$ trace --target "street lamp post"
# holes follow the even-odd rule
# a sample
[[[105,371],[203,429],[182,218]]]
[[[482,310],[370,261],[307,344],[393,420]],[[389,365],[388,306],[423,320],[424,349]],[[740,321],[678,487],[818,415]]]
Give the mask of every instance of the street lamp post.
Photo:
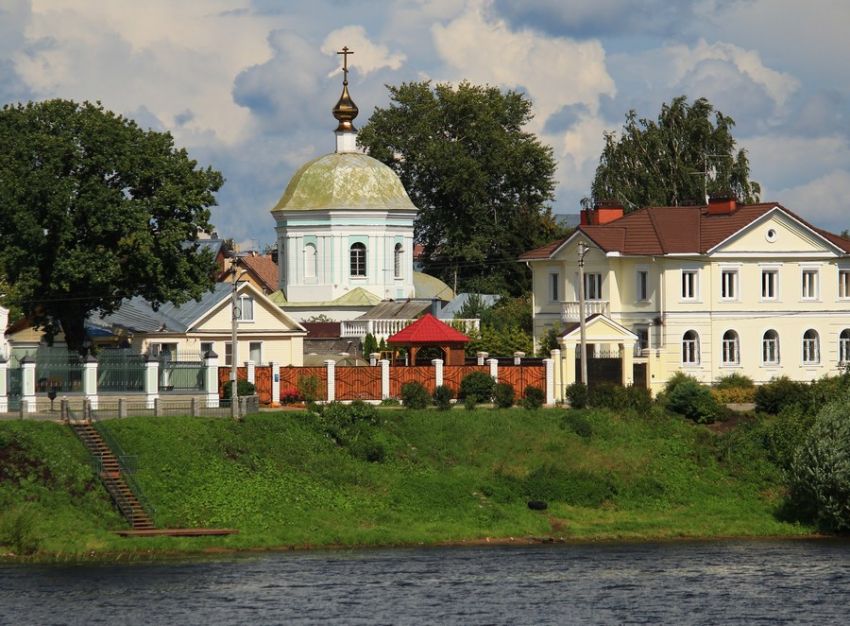
[[[232,263],[233,283],[231,296],[232,306],[231,349],[231,369],[230,373],[231,391],[231,417],[235,420],[240,420],[240,415],[238,403],[237,382],[238,331],[238,324],[241,317],[241,311],[238,305],[238,285],[239,279],[247,273],[247,269],[237,274],[238,257],[233,257]]]
[[[578,249],[579,284],[578,288],[579,294],[580,338],[580,345],[581,381],[584,385],[588,385],[587,362],[586,339],[586,322],[585,299],[584,272],[584,259],[589,250],[588,246],[583,242],[579,242]]]

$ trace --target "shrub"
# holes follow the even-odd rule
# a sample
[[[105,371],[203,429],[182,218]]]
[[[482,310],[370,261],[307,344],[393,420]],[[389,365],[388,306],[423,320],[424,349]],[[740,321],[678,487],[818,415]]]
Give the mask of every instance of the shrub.
[[[478,403],[477,397],[473,395],[467,395],[463,400],[464,408],[468,411],[474,411]]]
[[[770,423],[766,427],[764,443],[771,461],[785,471],[790,470],[794,455],[804,441],[814,422],[814,416],[810,413],[805,413],[796,405],[791,405],[785,409]]]
[[[317,376],[305,376],[299,378],[297,384],[298,391],[303,399],[308,402],[312,401],[316,401],[320,399],[320,395],[321,379]]]
[[[400,401],[396,398],[389,397],[384,399],[380,402],[380,406],[385,407],[396,407],[401,405]]]
[[[453,390],[449,387],[444,385],[436,386],[433,396],[434,403],[439,410],[449,410],[451,407],[451,401],[454,396]]]
[[[626,408],[626,397],[625,390],[622,386],[612,383],[605,382],[597,384],[590,388],[588,392],[587,403],[590,407],[601,408],[612,410],[618,410]]]
[[[623,408],[631,410],[641,414],[646,414],[651,410],[653,402],[650,390],[645,387],[630,385],[624,388],[623,396],[624,406]]]
[[[491,402],[495,385],[495,382],[491,376],[484,372],[472,372],[464,377],[461,382],[459,393],[459,397],[464,399],[468,396],[474,396],[480,402]]]
[[[586,385],[580,382],[577,382],[570,385],[566,388],[566,396],[571,408],[578,409],[586,408],[588,401],[588,391]]]
[[[535,386],[530,385],[526,387],[522,404],[524,408],[531,410],[537,410],[543,406],[545,399],[545,392],[541,389]]]
[[[783,407],[797,405],[801,410],[806,411],[810,408],[811,396],[810,389],[807,384],[791,380],[786,375],[772,380],[757,389],[755,395],[756,410],[775,415],[779,414]]]
[[[285,404],[289,404],[301,401],[303,399],[300,393],[297,388],[293,387],[289,387],[281,390],[281,403]]]
[[[850,456],[850,396],[844,396],[825,406],[818,414],[812,427],[794,456],[790,473],[790,498],[792,505],[799,514],[816,522],[821,529],[833,531],[850,531],[850,466],[847,461]]]
[[[688,376],[678,374],[672,378],[676,379],[672,386],[668,383],[669,391],[665,392],[665,399],[667,408],[672,411],[699,423],[712,423],[723,415],[723,410],[707,387],[702,386],[697,380]]]
[[[717,380],[713,387],[716,389],[751,389],[755,387],[752,379],[745,375],[737,373],[732,373]]]
[[[237,395],[240,397],[254,395],[255,391],[255,385],[245,380],[237,380]],[[228,380],[222,387],[222,399],[228,399],[232,397],[231,395],[232,381]]]
[[[374,424],[376,424],[378,420],[378,412],[375,406],[358,399],[353,401],[348,407],[349,414],[352,422],[368,422]]]
[[[584,439],[589,439],[593,433],[592,426],[590,423],[584,416],[579,413],[573,412],[569,412],[564,417],[562,423],[562,427],[571,431]]]
[[[509,408],[513,406],[515,397],[515,392],[513,387],[510,383],[500,382],[495,385],[494,390],[494,402],[498,408]]]
[[[35,528],[38,519],[38,515],[32,503],[24,503],[5,511],[0,521],[0,543],[9,546],[17,555],[31,555],[38,551],[40,544],[40,540],[36,533]]]
[[[715,387],[709,390],[719,404],[735,404],[750,403],[754,402],[756,391],[754,387],[750,388],[740,387]]]
[[[403,406],[412,409],[424,409],[428,406],[430,399],[427,389],[423,384],[415,381],[411,381],[402,385],[401,390],[401,397]]]

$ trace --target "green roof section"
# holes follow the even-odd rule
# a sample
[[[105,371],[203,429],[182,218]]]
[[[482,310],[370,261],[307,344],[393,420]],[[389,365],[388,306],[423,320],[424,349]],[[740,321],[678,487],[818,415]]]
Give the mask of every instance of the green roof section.
[[[435,298],[445,301],[451,301],[455,296],[453,290],[444,282],[438,278],[421,272],[413,272],[413,279],[415,295],[416,299],[431,299]]]
[[[306,211],[319,209],[404,210],[416,210],[400,180],[391,168],[366,154],[345,152],[328,154],[306,163],[293,175],[282,197],[271,211]]]
[[[325,301],[303,302],[288,302],[281,291],[275,292],[269,296],[269,299],[279,306],[289,308],[309,308],[318,307],[349,306],[354,307],[373,306],[381,302],[381,298],[361,287],[356,287],[335,300]]]

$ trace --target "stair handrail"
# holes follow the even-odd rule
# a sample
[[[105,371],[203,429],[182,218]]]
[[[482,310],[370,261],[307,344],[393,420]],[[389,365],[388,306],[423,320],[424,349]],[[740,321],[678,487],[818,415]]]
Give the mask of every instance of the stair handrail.
[[[99,433],[118,461],[122,474],[125,482],[147,515],[153,519],[156,509],[145,496],[143,491],[136,481],[133,475],[137,469],[137,457],[134,455],[128,455],[113,436],[105,424],[101,422],[93,422],[94,429]]]

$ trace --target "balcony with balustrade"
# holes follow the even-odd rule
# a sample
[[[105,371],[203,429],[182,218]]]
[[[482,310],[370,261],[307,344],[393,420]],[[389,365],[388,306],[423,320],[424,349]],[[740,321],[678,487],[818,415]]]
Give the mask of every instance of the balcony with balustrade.
[[[566,301],[562,302],[561,319],[563,323],[575,323],[580,321],[580,303],[577,301]],[[593,315],[601,314],[609,317],[609,301],[605,300],[586,300],[584,304],[585,308],[585,319]]]
[[[373,335],[378,340],[385,339],[395,334],[416,320],[412,319],[372,319],[358,320],[341,321],[341,327],[340,331],[341,337],[357,337],[362,338],[369,334]],[[480,320],[476,319],[464,319],[442,320],[461,332],[467,333],[479,330]]]

